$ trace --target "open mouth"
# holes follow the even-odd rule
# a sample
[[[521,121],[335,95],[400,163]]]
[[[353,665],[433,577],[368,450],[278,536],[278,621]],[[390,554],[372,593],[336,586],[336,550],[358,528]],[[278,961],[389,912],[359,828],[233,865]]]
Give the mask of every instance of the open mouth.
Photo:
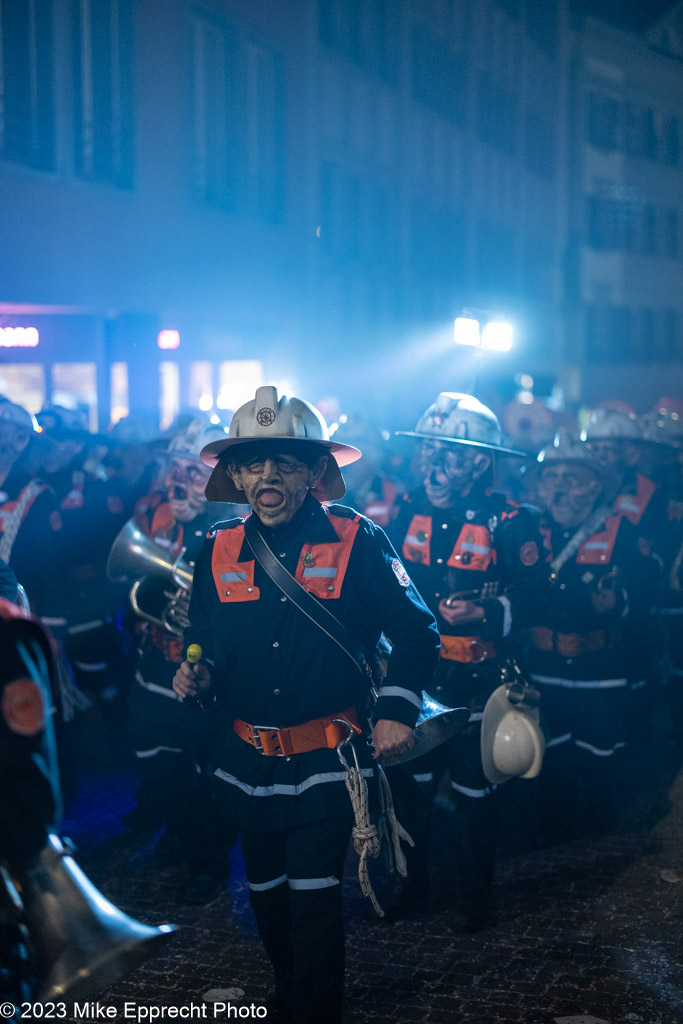
[[[262,507],[275,509],[284,503],[284,497],[281,493],[274,489],[265,489],[258,493],[257,500]]]
[[[186,501],[188,497],[187,489],[176,484],[171,488],[170,500],[179,501]]]

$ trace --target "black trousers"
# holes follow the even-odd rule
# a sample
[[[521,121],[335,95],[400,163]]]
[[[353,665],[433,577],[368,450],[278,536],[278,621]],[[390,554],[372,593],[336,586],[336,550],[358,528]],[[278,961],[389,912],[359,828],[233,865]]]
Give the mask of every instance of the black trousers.
[[[343,867],[353,821],[350,813],[341,817],[319,821],[284,830],[241,830],[241,840],[251,903],[262,940],[274,970],[278,1006],[283,1019],[302,1024],[341,1024],[345,965],[342,890]]]

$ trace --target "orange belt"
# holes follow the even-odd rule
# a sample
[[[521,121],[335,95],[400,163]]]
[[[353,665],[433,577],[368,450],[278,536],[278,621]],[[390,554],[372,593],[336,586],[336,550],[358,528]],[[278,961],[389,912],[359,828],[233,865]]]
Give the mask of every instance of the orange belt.
[[[608,633],[602,629],[585,634],[568,634],[555,632],[549,628],[536,626],[532,630],[533,641],[536,648],[543,651],[551,651],[555,650],[564,657],[575,657],[585,653],[598,651],[609,645],[616,643],[619,638],[619,631],[613,630]]]
[[[496,657],[496,651],[493,642],[483,640],[478,637],[466,637],[442,635],[440,656],[445,659],[465,663],[478,663],[490,658]]]
[[[316,719],[292,727],[282,728],[251,725],[239,719],[234,721],[234,729],[238,736],[263,754],[269,756],[289,756],[322,748],[335,748],[342,741],[348,738],[350,725],[353,734],[360,735],[362,731],[359,725],[355,708],[351,707],[337,714]]]

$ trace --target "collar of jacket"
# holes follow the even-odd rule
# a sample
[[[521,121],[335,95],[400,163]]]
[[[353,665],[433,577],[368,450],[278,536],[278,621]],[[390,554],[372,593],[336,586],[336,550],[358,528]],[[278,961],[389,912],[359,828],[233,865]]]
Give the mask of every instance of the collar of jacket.
[[[339,542],[339,537],[335,531],[326,510],[316,498],[308,493],[301,507],[290,521],[274,527],[266,527],[256,518],[263,536],[271,548],[275,549],[280,542],[287,543],[295,539],[312,543]],[[240,561],[250,560],[253,556],[246,539],[240,551]]]

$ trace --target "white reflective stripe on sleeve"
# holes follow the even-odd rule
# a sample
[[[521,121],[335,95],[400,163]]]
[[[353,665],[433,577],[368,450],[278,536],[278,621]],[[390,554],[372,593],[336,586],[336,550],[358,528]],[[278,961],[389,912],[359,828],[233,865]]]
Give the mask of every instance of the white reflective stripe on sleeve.
[[[399,697],[408,701],[420,709],[422,708],[422,698],[417,695],[408,689],[396,686],[382,686],[378,692],[378,697]]]
[[[252,883],[247,879],[248,888],[253,891],[267,891],[287,882],[288,879],[286,874],[272,880],[262,883]]]
[[[217,769],[213,774],[218,778],[238,788],[248,795],[258,797],[266,797],[275,795],[282,796],[297,796],[316,785],[328,783],[344,783],[346,779],[346,772],[334,772],[322,773],[311,776],[296,785],[288,784],[275,784],[268,786],[251,786],[232,775],[222,769]],[[373,768],[363,768],[360,773],[366,778],[371,778],[373,774]]]
[[[67,632],[71,635],[75,635],[98,628],[104,625],[104,620],[98,619],[68,627]]]
[[[246,572],[234,571],[232,572],[220,573],[220,580],[225,583],[232,582],[246,582]]]
[[[135,756],[142,759],[156,756],[160,753],[165,752],[177,753],[178,754],[182,753],[182,748],[176,748],[165,746],[158,746],[149,750],[135,751]]]
[[[311,878],[295,879],[289,878],[288,883],[291,890],[318,890],[332,887],[339,884],[339,880],[334,875],[322,878]]]
[[[504,610],[503,627],[503,631],[502,635],[505,636],[509,635],[512,625],[512,614],[509,599],[505,596],[500,596],[496,599],[502,604]]]
[[[626,748],[626,742],[617,742],[611,749],[603,749],[595,747],[595,746],[584,741],[576,740],[574,742],[577,747],[584,749],[597,756],[604,757],[612,756],[617,750]]]
[[[556,737],[554,737],[546,742],[546,750],[552,747],[558,746],[571,740],[572,738],[572,733],[567,733]]]
[[[428,773],[412,774],[415,781],[419,783],[424,783],[433,781],[433,777],[434,777],[432,772],[426,772]]]
[[[108,668],[109,662],[87,663],[79,661],[73,661],[73,666],[82,670],[85,672],[100,672]]]
[[[573,689],[593,689],[625,687],[627,684],[627,679],[583,680],[576,680],[532,674],[531,677],[533,681],[541,684],[557,686]]]
[[[463,786],[451,781],[451,786],[453,790],[460,793],[465,796],[472,798],[482,798],[491,794],[496,787],[494,785],[481,789],[473,789]]]
[[[145,680],[137,670],[135,676],[136,680],[141,686],[150,691],[178,701],[183,699],[173,690],[163,687]]]
[[[67,622],[66,618],[53,618],[44,616],[40,616],[40,621],[45,625],[50,627],[54,627],[65,626]]]
[[[334,578],[337,574],[337,569],[333,567],[327,568],[305,568],[303,572],[303,577],[316,578]]]

